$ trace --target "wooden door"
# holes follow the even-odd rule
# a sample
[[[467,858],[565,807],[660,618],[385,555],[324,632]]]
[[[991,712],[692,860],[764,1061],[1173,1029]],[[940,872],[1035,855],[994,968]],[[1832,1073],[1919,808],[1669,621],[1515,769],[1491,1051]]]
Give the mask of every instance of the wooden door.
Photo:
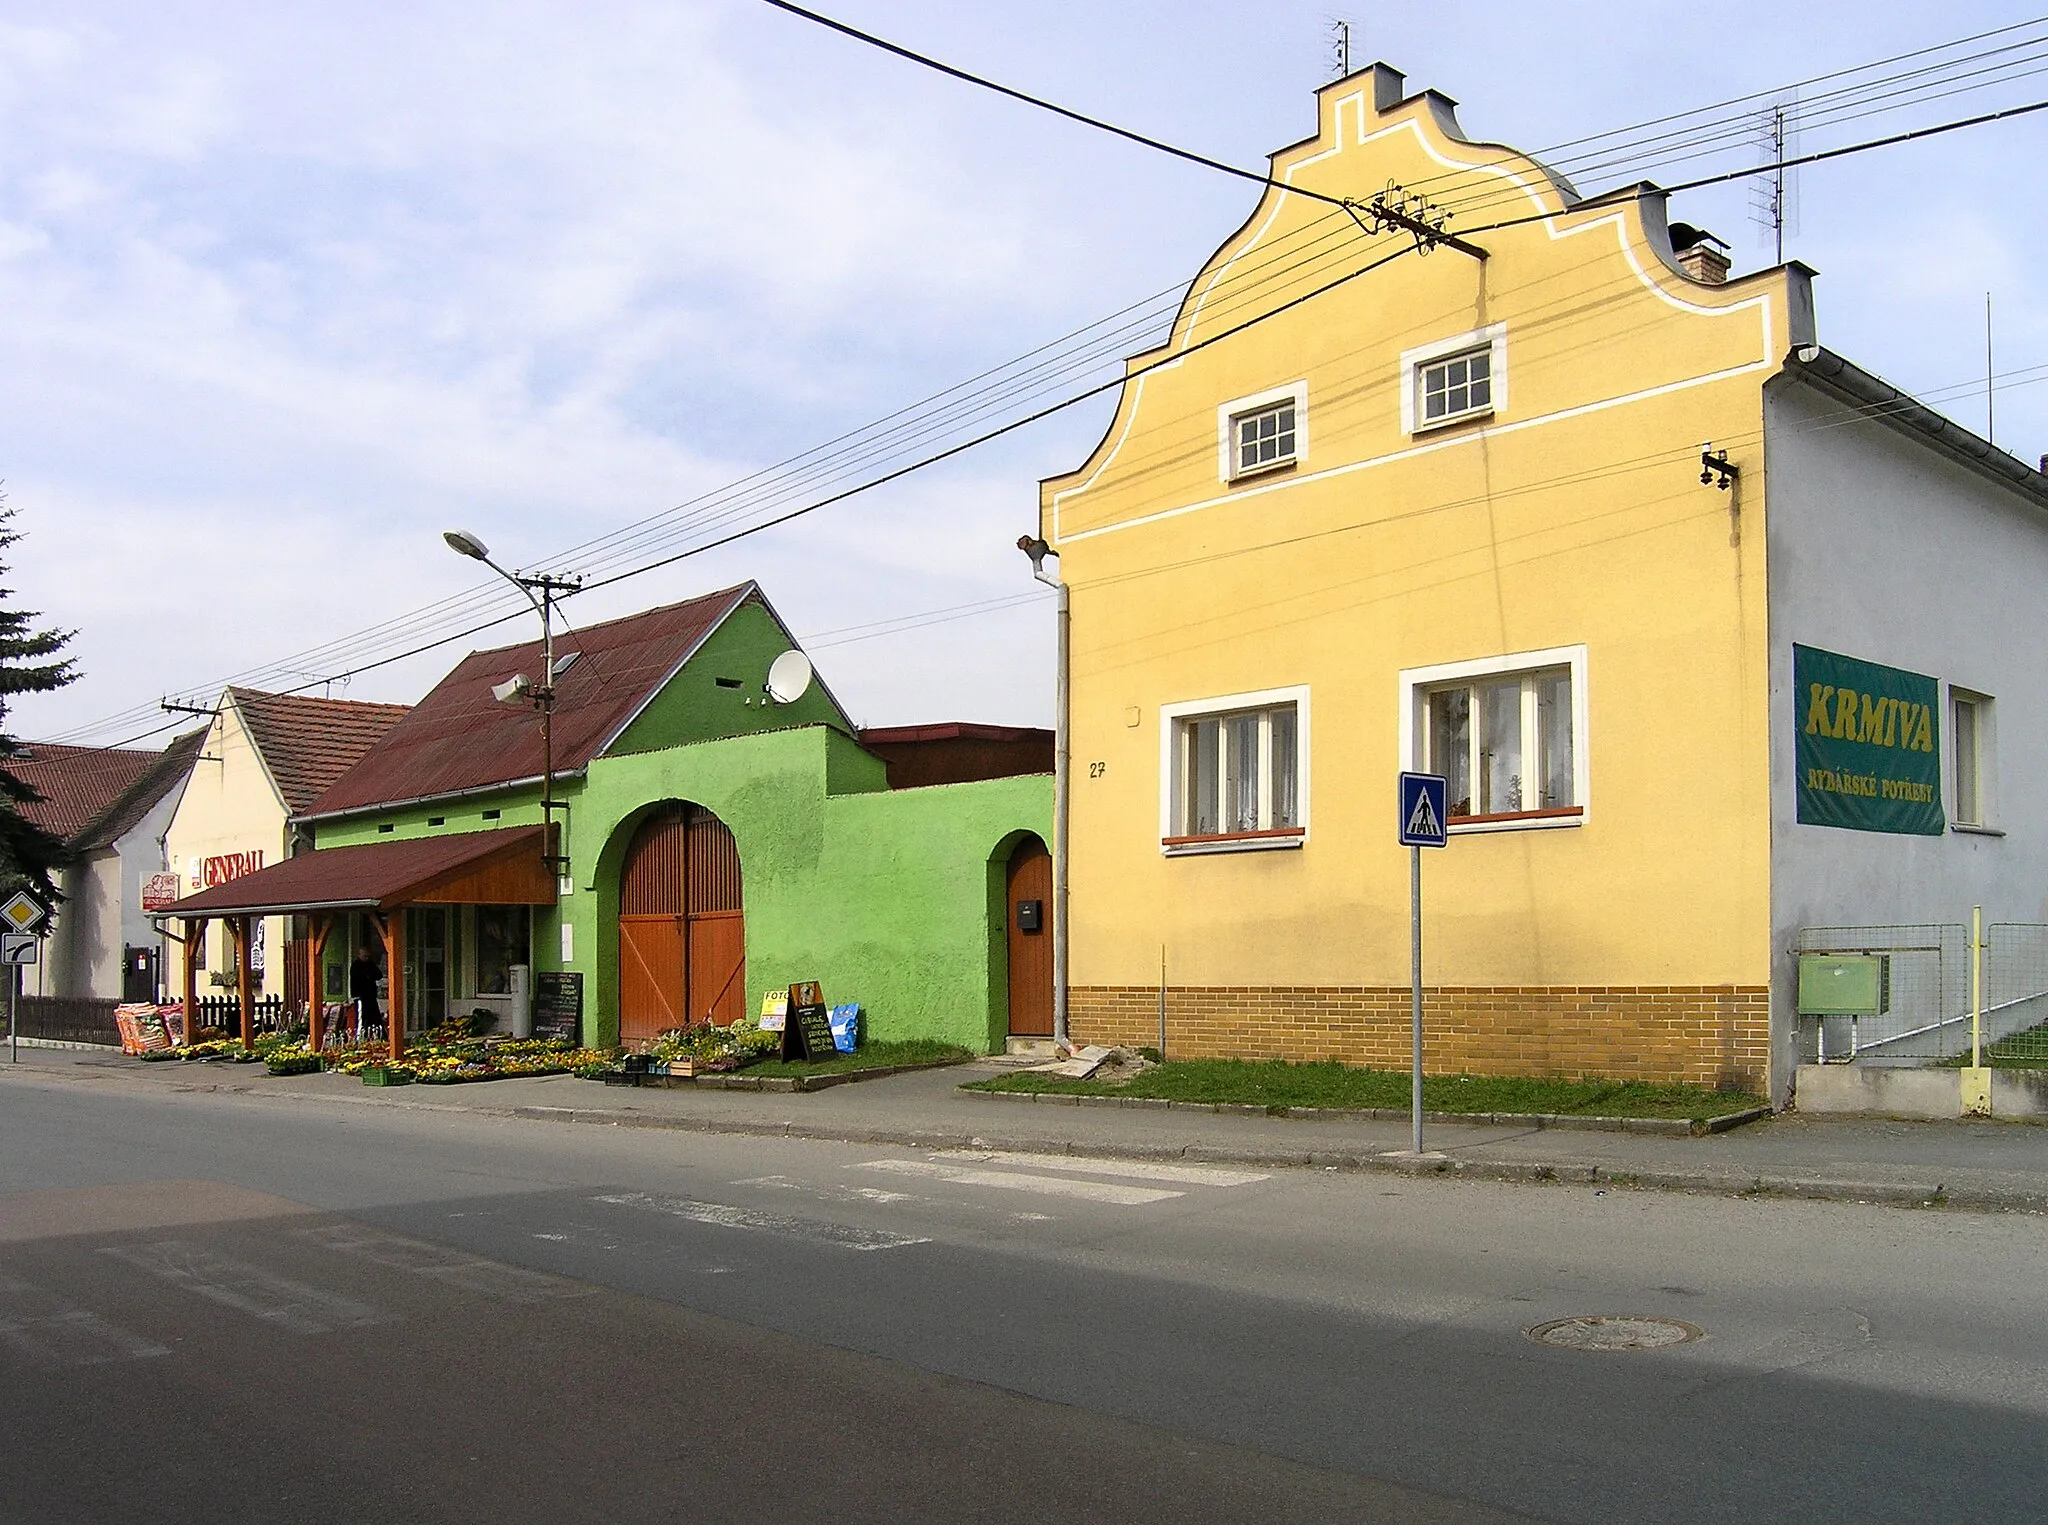
[[[729,828],[712,813],[692,806],[687,822],[688,942],[688,1007],[691,1021],[726,1026],[747,1015],[741,875],[736,843]]]
[[[745,1015],[744,932],[739,858],[732,834],[716,816],[698,807],[678,803],[662,806],[644,824],[629,847],[621,871],[619,932],[621,1042],[632,1043],[650,1039],[667,1030],[712,1020],[723,1026]]]
[[[666,1030],[686,1026],[682,999],[685,986],[686,950],[682,916],[620,916],[620,974],[621,1043],[632,1043],[653,1039]]]
[[[1027,835],[1012,852],[1007,868],[1008,1032],[1014,1036],[1047,1037],[1053,1034],[1052,899],[1052,859],[1042,840]]]

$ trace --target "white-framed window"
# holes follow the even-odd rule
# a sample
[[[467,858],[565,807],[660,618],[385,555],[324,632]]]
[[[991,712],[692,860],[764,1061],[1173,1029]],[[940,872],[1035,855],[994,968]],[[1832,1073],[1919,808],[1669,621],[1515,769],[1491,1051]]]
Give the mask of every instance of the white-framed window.
[[[1167,855],[1298,847],[1305,841],[1308,821],[1308,690],[1300,686],[1162,706],[1161,848]]]
[[[1581,645],[1408,670],[1401,673],[1401,767],[1444,775],[1447,781],[1447,817],[1452,832],[1579,825],[1588,806],[1586,652]]]
[[[1307,390],[1305,380],[1287,386],[1224,403],[1218,410],[1219,452],[1219,477],[1226,483],[1286,467],[1306,458],[1308,446],[1307,425]]]
[[[1402,356],[1402,419],[1404,431],[1413,434],[1492,415],[1505,407],[1507,375],[1506,324],[1498,324],[1406,351]]]
[[[1951,763],[1950,824],[1958,830],[1990,830],[1993,825],[1993,739],[1993,703],[1989,696],[1951,686],[1949,707]]]

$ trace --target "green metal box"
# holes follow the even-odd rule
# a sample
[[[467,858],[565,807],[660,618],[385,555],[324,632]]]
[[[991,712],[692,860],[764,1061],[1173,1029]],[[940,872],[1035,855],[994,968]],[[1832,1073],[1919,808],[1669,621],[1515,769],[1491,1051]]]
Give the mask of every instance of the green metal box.
[[[1800,1015],[1831,1015],[1876,1016],[1889,1011],[1889,957],[1882,954],[1831,955],[1803,954],[1798,959],[1797,1007]]]

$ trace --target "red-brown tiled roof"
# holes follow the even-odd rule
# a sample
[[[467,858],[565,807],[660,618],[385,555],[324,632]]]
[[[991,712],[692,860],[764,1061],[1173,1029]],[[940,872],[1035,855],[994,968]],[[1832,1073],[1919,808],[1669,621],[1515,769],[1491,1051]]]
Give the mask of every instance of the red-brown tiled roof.
[[[157,762],[159,753],[146,750],[109,749],[30,742],[22,744],[27,755],[9,765],[11,771],[45,798],[19,806],[19,814],[67,842],[124,793]]]
[[[128,789],[73,838],[71,845],[74,851],[87,852],[112,846],[188,775],[207,738],[207,730],[200,727],[173,741],[155,760],[152,766]]]
[[[233,686],[227,691],[291,813],[301,812],[367,753],[407,712],[408,706],[272,693]]]
[[[392,908],[409,902],[421,889],[494,862],[530,858],[537,871],[529,877],[541,888],[534,903],[552,903],[552,877],[539,869],[543,828],[532,826],[338,847],[306,853],[178,900],[160,914],[175,916],[215,916],[314,910]]]
[[[543,772],[541,726],[532,705],[496,701],[491,689],[519,673],[538,681],[542,646],[539,641],[470,654],[303,814],[318,816],[392,803],[424,799],[536,778]],[[553,762],[557,773],[581,770],[711,632],[756,591],[751,583],[558,636],[556,643],[557,679],[553,725]],[[573,665],[560,666],[569,653],[579,654]]]

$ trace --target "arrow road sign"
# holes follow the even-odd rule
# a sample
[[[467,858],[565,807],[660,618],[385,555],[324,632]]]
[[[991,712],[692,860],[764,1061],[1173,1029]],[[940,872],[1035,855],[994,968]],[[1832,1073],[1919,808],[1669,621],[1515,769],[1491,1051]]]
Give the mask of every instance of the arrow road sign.
[[[15,965],[33,965],[37,963],[38,939],[32,935],[9,933],[0,935],[0,964]]]
[[[44,921],[48,913],[39,901],[25,891],[17,891],[0,906],[0,921],[18,933],[31,932]]]
[[[1442,776],[1404,772],[1399,775],[1399,842],[1401,846],[1441,848],[1447,846],[1447,780]]]

